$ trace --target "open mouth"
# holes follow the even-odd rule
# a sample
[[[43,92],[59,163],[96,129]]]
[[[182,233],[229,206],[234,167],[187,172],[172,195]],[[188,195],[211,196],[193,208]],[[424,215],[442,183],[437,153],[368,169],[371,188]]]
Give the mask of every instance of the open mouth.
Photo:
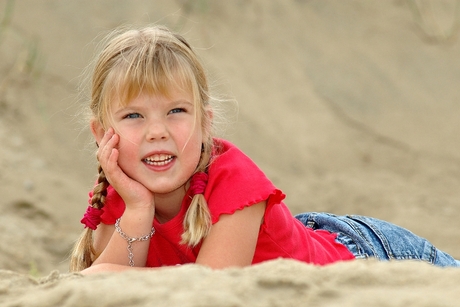
[[[171,155],[167,155],[161,154],[159,155],[155,155],[144,159],[143,161],[147,164],[157,166],[162,166],[167,164],[171,162],[174,158],[175,157]]]

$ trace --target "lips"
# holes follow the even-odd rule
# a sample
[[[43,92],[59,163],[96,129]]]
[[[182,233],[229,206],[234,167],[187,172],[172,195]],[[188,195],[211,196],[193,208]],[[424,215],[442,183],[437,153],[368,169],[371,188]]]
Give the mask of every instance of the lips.
[[[171,162],[175,157],[175,156],[167,154],[156,154],[143,159],[143,160],[145,163],[150,165],[157,166],[163,166]]]

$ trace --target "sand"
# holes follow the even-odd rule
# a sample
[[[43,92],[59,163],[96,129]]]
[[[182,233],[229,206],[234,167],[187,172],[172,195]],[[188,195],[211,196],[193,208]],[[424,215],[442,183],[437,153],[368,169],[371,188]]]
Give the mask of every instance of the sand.
[[[296,306],[309,304],[315,306],[457,306],[459,298],[460,270],[435,268],[423,263],[360,261],[318,267],[287,260],[277,260],[247,268],[215,271],[192,265],[145,272],[132,272],[85,277],[68,273],[68,252],[82,229],[79,221],[86,207],[87,194],[95,178],[94,147],[81,111],[85,107],[87,91],[80,91],[84,71],[92,56],[100,34],[122,24],[164,24],[184,34],[197,49],[207,68],[216,94],[226,99],[220,104],[228,120],[220,124],[222,136],[239,145],[287,195],[286,202],[294,214],[306,211],[325,211],[340,214],[363,214],[391,221],[427,238],[443,250],[460,259],[460,232],[457,221],[460,216],[460,97],[458,89],[460,78],[457,1],[364,1],[313,0],[309,1],[123,1],[17,0],[0,2],[0,209],[0,306]]]

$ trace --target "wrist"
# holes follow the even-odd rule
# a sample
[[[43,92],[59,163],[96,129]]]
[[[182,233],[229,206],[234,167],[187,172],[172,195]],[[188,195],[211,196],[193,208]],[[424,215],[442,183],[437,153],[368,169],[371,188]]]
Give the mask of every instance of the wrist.
[[[153,218],[155,214],[155,209],[153,206],[147,207],[134,207],[136,208],[126,206],[122,216],[123,217],[140,221],[145,220],[153,220]]]
[[[126,208],[122,216],[118,220],[118,224],[124,229],[128,236],[133,237],[138,237],[144,235],[150,230],[153,224],[154,215],[155,213],[154,209],[145,210],[138,208],[136,209]]]
[[[136,200],[124,199],[125,202],[125,206],[126,210],[134,210],[145,211],[154,210],[155,206],[154,204],[154,200],[149,198],[143,198]]]
[[[115,229],[124,240],[126,240],[127,244],[128,256],[128,260],[129,266],[133,267],[135,266],[134,261],[134,257],[133,248],[132,244],[135,242],[139,242],[148,241],[152,238],[155,233],[155,229],[156,228],[152,227],[150,233],[147,234],[139,237],[131,237],[126,234],[122,229],[120,226],[120,219],[121,218],[117,219],[115,225]]]

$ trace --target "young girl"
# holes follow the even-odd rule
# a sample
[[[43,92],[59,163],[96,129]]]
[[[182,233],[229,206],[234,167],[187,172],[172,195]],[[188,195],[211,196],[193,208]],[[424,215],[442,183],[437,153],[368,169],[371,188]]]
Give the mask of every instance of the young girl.
[[[213,111],[210,105],[210,96],[205,72],[196,55],[184,38],[163,27],[147,27],[121,32],[110,38],[97,59],[92,80],[91,117],[90,126],[98,146],[97,157],[100,165],[97,183],[90,195],[89,206],[82,220],[86,228],[74,250],[71,261],[71,270],[87,273],[196,263],[213,268],[240,267],[282,257],[320,265],[359,258],[375,257],[382,260],[401,259],[417,259],[441,266],[459,266],[460,262],[440,251],[428,242],[404,229],[380,220],[359,216],[339,216],[323,213],[307,213],[293,217],[283,201],[284,195],[244,153],[227,141],[212,136]]]

